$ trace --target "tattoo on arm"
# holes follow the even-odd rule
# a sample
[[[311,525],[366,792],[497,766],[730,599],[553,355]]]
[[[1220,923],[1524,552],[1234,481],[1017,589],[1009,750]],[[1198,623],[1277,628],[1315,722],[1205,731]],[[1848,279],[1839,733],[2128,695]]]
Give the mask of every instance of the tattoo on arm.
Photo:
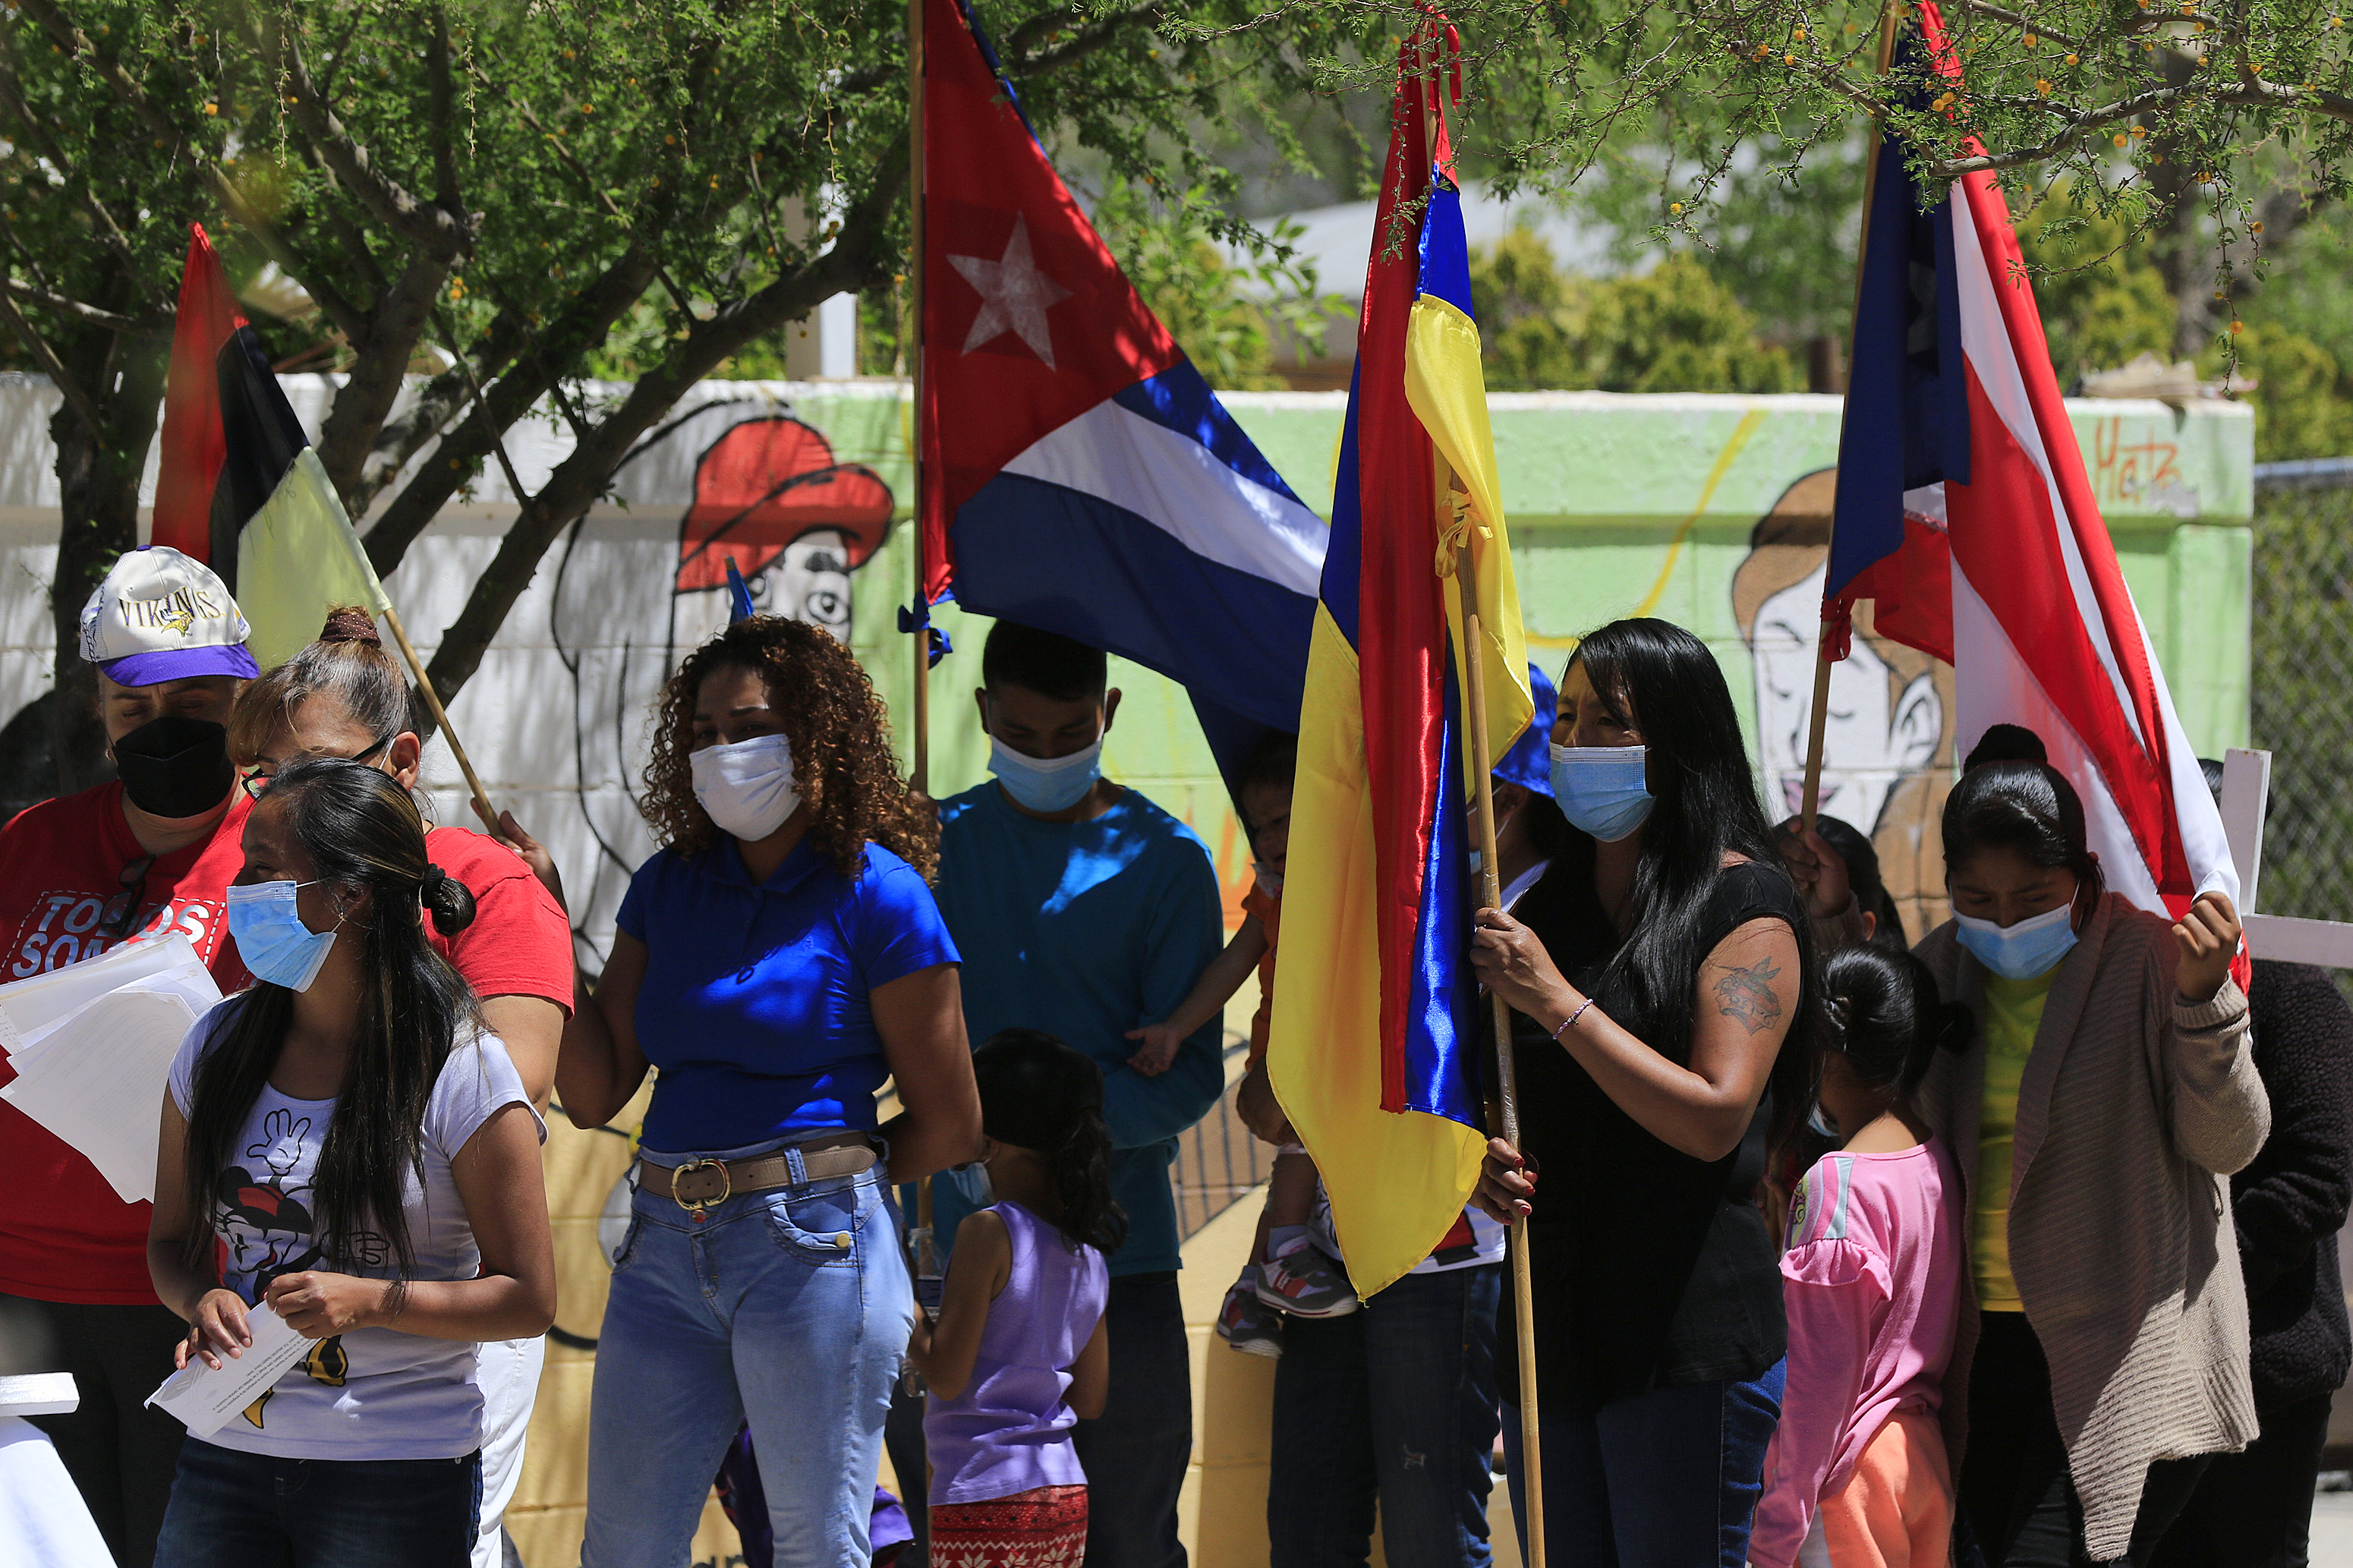
[[[1750,967],[1739,968],[1719,964],[1727,972],[1713,986],[1719,999],[1718,1013],[1736,1019],[1753,1035],[1770,1026],[1782,1016],[1782,1005],[1771,984],[1781,972],[1767,956]]]

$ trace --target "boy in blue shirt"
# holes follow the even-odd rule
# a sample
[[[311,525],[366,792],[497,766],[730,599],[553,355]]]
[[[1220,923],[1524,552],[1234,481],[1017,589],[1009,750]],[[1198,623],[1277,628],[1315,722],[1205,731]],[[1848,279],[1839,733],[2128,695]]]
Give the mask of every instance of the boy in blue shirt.
[[[1183,1568],[1176,1508],[1191,1451],[1189,1357],[1176,1278],[1179,1237],[1168,1174],[1177,1136],[1213,1107],[1224,1087],[1219,1021],[1214,1018],[1183,1041],[1166,1072],[1149,1077],[1132,1069],[1130,1031],[1171,1015],[1222,944],[1221,899],[1208,849],[1188,828],[1139,794],[1100,776],[1100,750],[1119,702],[1103,653],[1057,635],[999,621],[986,642],[979,708],[996,779],[943,802],[937,902],[963,957],[963,1000],[969,1038],[982,1041],[1008,1027],[1038,1028],[1088,1053],[1103,1068],[1114,1192],[1130,1222],[1126,1242],[1110,1260],[1110,1394],[1102,1417],[1079,1423],[1074,1438],[1091,1486],[1087,1568]],[[948,1239],[975,1204],[955,1179],[934,1184],[934,1235]]]

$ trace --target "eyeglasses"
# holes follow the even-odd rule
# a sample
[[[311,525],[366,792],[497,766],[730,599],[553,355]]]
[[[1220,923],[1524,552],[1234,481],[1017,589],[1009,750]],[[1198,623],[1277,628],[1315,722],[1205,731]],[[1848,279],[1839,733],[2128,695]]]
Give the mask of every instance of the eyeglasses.
[[[258,767],[243,774],[240,782],[249,797],[258,801],[274,781],[275,775]],[[360,752],[343,760],[364,763],[371,761],[388,747],[395,736],[385,736]]]
[[[130,863],[120,872],[119,886],[122,890],[111,900],[98,929],[105,935],[119,939],[128,936],[138,923],[145,889],[145,881],[156,858],[147,855]]]

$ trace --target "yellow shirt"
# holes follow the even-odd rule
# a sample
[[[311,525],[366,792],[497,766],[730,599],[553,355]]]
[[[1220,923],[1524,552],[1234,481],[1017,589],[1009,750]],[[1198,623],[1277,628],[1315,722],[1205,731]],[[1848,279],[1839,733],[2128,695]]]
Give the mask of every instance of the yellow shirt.
[[[2017,982],[1987,973],[1983,989],[1986,1064],[1979,1115],[1978,1163],[1973,1193],[1973,1259],[1978,1306],[1986,1310],[2023,1310],[2010,1265],[2007,1227],[2013,1167],[2016,1113],[2022,1076],[2058,966],[2035,978]]]

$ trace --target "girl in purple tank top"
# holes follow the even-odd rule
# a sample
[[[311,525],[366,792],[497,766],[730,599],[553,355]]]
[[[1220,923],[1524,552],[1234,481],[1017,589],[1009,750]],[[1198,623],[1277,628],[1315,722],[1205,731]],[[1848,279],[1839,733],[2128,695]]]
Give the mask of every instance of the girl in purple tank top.
[[[1084,1054],[1037,1030],[1008,1029],[990,1037],[973,1056],[987,1141],[981,1161],[995,1203],[966,1216],[955,1234],[936,1324],[918,1313],[909,1354],[931,1388],[923,1431],[933,1472],[929,1497],[932,1558],[964,1568],[1075,1568],[1085,1553],[1087,1487],[1070,1433],[1077,1420],[1101,1415],[1108,1385],[1106,1258],[1123,1239],[1126,1222],[1111,1194],[1100,1068]]]

